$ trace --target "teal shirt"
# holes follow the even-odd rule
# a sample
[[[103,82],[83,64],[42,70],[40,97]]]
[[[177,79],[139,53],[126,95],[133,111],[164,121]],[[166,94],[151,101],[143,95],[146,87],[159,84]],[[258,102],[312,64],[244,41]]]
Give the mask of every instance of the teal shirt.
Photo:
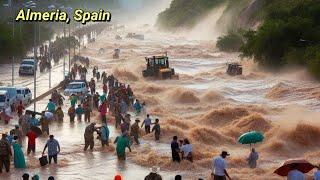
[[[55,112],[55,108],[56,108],[55,104],[53,102],[49,102],[47,106],[48,106],[48,111],[53,112]]]
[[[120,136],[118,137],[117,138],[117,144],[116,148],[117,154],[123,156],[125,155],[125,151],[126,147],[130,147],[130,141],[128,137],[124,136]]]
[[[78,107],[77,109],[76,107],[76,114],[79,115],[83,114],[84,112],[83,108],[82,107]]]
[[[70,102],[72,107],[76,107],[75,106],[77,102],[77,97],[72,97]]]
[[[100,101],[103,102],[106,100],[106,94],[104,94],[100,96]]]

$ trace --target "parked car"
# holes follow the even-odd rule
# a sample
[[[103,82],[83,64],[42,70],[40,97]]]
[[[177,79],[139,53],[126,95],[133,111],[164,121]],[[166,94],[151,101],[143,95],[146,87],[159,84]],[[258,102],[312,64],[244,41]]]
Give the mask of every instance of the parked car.
[[[5,90],[0,90],[0,111],[5,108],[9,107],[9,96],[7,91]]]
[[[64,91],[64,95],[67,96],[71,96],[73,94],[77,95],[82,93],[83,94],[87,94],[89,92],[87,84],[85,81],[74,81],[70,83],[69,84]]]
[[[7,99],[8,97],[7,101],[6,99],[7,103],[6,105],[10,106],[16,103],[17,99],[17,89],[14,87],[0,87],[0,91],[6,91],[7,93]]]
[[[32,99],[32,93],[29,88],[23,87],[19,87],[15,88],[17,89],[17,102],[19,103],[21,100],[26,106],[26,104],[30,104]]]
[[[34,75],[34,74],[37,69],[37,61],[33,58],[24,58],[21,63],[19,69],[19,75]]]

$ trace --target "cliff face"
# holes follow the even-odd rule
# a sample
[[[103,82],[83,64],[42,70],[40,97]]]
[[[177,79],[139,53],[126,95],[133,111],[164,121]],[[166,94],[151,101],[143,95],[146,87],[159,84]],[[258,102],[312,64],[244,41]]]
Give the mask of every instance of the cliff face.
[[[208,0],[189,0],[187,4],[182,0],[173,0],[170,7],[164,11],[160,13],[158,17],[157,24],[161,29],[170,30],[176,30],[180,28],[192,28],[199,22],[203,19],[212,11],[216,11],[218,7],[225,6],[224,11],[219,19],[218,18],[217,24],[221,32],[226,32],[231,30],[235,30],[241,28],[246,29],[250,28],[254,28],[258,25],[260,21],[259,16],[256,16],[263,7],[265,0],[210,0],[210,3],[206,2]]]
[[[260,24],[261,20],[262,20],[259,16],[258,13],[263,7],[265,2],[264,0],[254,0],[249,3],[249,5],[239,14],[238,23],[238,27],[243,28],[252,28],[256,30]],[[258,15],[258,16],[254,16],[257,15]]]
[[[191,28],[195,26],[201,19],[205,17],[209,14],[212,9],[220,5],[225,2],[227,1],[225,0],[172,0],[170,7],[165,10],[158,15],[157,24],[158,27],[162,29],[169,30],[176,30],[182,28]]]

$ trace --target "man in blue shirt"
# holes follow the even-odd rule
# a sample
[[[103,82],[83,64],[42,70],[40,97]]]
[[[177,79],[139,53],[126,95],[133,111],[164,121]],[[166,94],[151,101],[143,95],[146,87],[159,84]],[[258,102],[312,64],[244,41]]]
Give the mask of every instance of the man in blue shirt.
[[[60,152],[60,147],[59,143],[56,139],[55,140],[53,135],[50,135],[50,138],[47,142],[44,148],[42,155],[44,155],[44,153],[47,147],[48,147],[49,164],[51,164],[52,157],[54,159],[54,163],[57,164],[57,156]]]
[[[150,117],[148,113],[147,116],[147,117],[143,122],[141,126],[142,129],[143,125],[145,126],[145,130],[146,134],[149,134],[151,129],[150,128],[152,123]]]

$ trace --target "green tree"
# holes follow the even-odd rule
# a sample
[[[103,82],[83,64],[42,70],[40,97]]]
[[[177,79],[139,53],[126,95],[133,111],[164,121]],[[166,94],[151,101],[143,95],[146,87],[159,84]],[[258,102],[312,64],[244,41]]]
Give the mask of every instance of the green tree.
[[[229,32],[227,35],[219,37],[217,41],[217,42],[216,46],[222,51],[239,51],[241,46],[244,44],[243,39],[240,33],[234,32]]]

